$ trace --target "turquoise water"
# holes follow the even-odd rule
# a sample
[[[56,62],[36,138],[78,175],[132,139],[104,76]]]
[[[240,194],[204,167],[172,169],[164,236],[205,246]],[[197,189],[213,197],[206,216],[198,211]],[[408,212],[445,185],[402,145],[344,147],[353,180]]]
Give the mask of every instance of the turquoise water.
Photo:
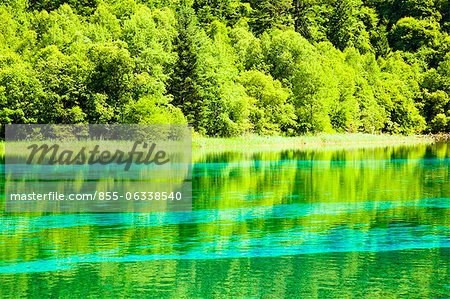
[[[191,212],[36,215],[5,214],[1,217],[0,258],[1,297],[168,297],[172,298],[195,297],[289,297],[322,298],[339,297],[393,298],[397,297],[420,298],[450,297],[450,149],[447,144],[387,147],[361,149],[204,152],[194,152],[193,185],[193,206]]]

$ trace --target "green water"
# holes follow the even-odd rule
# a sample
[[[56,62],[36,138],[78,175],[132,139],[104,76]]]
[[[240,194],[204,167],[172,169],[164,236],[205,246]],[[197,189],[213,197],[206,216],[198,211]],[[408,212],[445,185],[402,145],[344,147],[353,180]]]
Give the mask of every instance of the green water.
[[[299,151],[295,150],[251,152],[194,153],[193,184],[193,212],[174,212],[143,214],[25,215],[3,215],[1,219],[0,256],[0,297],[76,297],[85,298],[108,297],[124,298],[133,297],[261,297],[328,298],[438,298],[450,296],[450,147],[444,144],[363,149]]]

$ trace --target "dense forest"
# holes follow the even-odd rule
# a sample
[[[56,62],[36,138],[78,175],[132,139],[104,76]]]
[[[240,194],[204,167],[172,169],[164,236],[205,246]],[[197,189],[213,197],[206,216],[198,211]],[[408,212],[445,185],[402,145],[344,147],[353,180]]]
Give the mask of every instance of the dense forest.
[[[1,125],[12,123],[189,123],[200,134],[208,136],[234,136],[248,133],[289,136],[316,132],[356,132],[404,134],[450,132],[450,0],[134,0],[2,0],[0,7],[0,121]]]

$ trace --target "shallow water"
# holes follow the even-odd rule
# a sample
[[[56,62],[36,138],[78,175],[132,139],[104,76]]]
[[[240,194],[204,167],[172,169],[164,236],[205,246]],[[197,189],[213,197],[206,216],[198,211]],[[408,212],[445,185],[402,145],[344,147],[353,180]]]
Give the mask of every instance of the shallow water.
[[[0,297],[30,296],[35,297],[221,297],[225,296],[256,297],[260,296],[321,298],[342,297],[392,298],[399,297],[419,298],[450,297],[450,146],[442,144],[343,150],[295,150],[252,152],[195,153],[193,172],[193,212],[164,212],[145,214],[122,213],[118,214],[13,215],[5,214],[0,218]]]

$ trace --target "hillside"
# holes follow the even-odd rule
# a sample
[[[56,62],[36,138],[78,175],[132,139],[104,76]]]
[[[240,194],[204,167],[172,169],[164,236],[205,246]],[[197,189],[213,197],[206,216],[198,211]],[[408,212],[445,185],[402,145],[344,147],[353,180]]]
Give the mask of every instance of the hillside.
[[[294,136],[309,133],[347,132],[408,134],[450,132],[450,4],[448,0],[319,0],[291,1],[279,0],[257,1],[226,0],[222,1],[132,0],[5,0],[0,6],[0,123],[190,123],[200,135],[226,137],[250,134]]]

